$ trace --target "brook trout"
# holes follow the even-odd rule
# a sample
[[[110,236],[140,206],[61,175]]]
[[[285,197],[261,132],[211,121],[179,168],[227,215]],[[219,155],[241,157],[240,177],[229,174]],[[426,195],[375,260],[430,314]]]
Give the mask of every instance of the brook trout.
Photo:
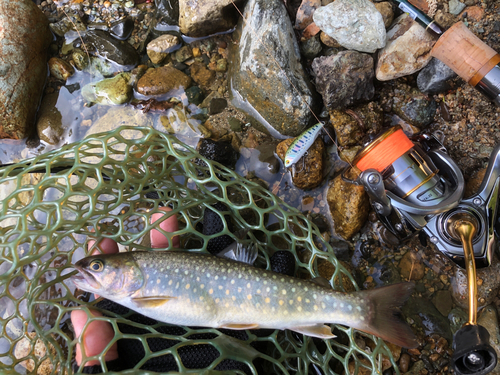
[[[86,291],[96,293],[146,316],[163,322],[178,325],[236,329],[252,329],[263,328],[288,329],[311,336],[326,339],[335,337],[326,323],[337,323],[353,327],[365,332],[373,334],[402,347],[413,348],[417,346],[416,338],[408,325],[395,315],[396,310],[411,294],[413,287],[412,283],[400,283],[372,290],[345,294],[307,280],[295,278],[258,268],[239,262],[204,254],[183,252],[145,251],[91,256],[78,261],[74,267],[80,272],[72,278],[77,287]]]

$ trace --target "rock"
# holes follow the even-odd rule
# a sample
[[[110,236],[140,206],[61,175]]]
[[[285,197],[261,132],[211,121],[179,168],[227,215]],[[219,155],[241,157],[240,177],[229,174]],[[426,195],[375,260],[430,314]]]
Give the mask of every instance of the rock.
[[[58,93],[53,93],[44,96],[38,113],[37,130],[40,140],[52,145],[59,143],[61,137],[64,132],[62,125],[62,116],[60,112],[56,107],[58,97]]]
[[[484,308],[480,312],[478,317],[477,324],[482,326],[487,329],[490,336],[489,343],[494,350],[497,354],[497,357],[500,357],[500,334],[497,311],[494,305],[489,305]],[[497,363],[496,367],[490,372],[493,374],[500,374],[500,363]]]
[[[177,0],[174,1],[170,0],[155,0],[156,10],[156,18],[153,22],[152,27],[161,30],[167,30],[173,26],[178,26],[179,14],[179,1]]]
[[[193,86],[185,90],[185,91],[189,102],[196,105],[200,105],[203,101],[204,97],[203,92],[198,86]]]
[[[215,79],[215,72],[206,68],[205,64],[198,62],[196,62],[191,65],[190,70],[191,76],[194,81],[201,86],[204,87],[210,86],[210,85]]]
[[[436,58],[432,58],[430,62],[420,71],[417,77],[417,83],[419,90],[425,93],[435,94],[445,92],[451,88],[449,81],[458,76],[455,72],[445,64]]]
[[[302,55],[307,59],[313,59],[320,54],[322,50],[322,46],[320,40],[319,35],[315,35],[315,36],[306,40],[301,42],[300,44],[301,52],[302,50]]]
[[[109,110],[95,121],[87,132],[86,136],[93,134],[104,132],[109,132],[121,126],[126,125],[130,126],[132,124],[136,126],[153,127],[151,116],[140,111],[136,110],[131,106],[121,106],[119,107],[109,107]],[[142,136],[136,132],[127,130],[127,135],[124,136],[131,139],[136,139]]]
[[[450,291],[446,290],[438,290],[434,295],[432,300],[435,306],[440,313],[444,316],[448,316],[449,312],[450,313],[453,306],[453,302],[452,297]]]
[[[82,96],[87,102],[108,105],[118,105],[126,103],[132,98],[132,86],[129,85],[130,73],[121,73],[112,78],[104,79],[98,82],[85,85],[82,90]]]
[[[374,79],[373,60],[371,56],[353,51],[342,51],[335,55],[329,56],[324,56],[314,59],[312,66],[315,75],[316,89],[322,95],[325,106],[329,109],[343,108],[364,100],[370,100],[374,94],[373,77]]]
[[[396,19],[395,22],[387,33],[387,45],[380,51],[376,71],[376,76],[378,80],[385,81],[412,74],[421,69],[428,64],[431,59],[430,52],[435,42],[431,34],[426,32],[424,28],[413,20],[405,13]]]
[[[320,39],[322,43],[326,45],[328,47],[337,48],[341,47],[339,43],[333,38],[328,35],[322,31],[321,31],[320,35]]]
[[[417,324],[423,328],[426,336],[437,334],[445,338],[451,342],[452,336],[448,319],[442,315],[428,299],[420,297],[410,297],[407,303],[403,306],[402,311],[405,316],[414,320]]]
[[[353,235],[357,233],[365,223],[368,218],[370,207],[368,197],[362,186],[358,186],[345,182],[339,174],[329,185],[327,196],[327,200],[333,221],[335,233],[347,240],[351,239]],[[354,179],[357,177],[352,170],[348,177]]]
[[[385,1],[385,2],[376,3],[374,4],[376,8],[381,14],[383,19],[384,25],[386,29],[391,26],[392,23],[394,19],[394,12],[392,8],[392,6],[390,2]]]
[[[75,66],[78,70],[83,70],[87,68],[90,63],[90,59],[84,51],[80,49],[74,49],[71,56]]]
[[[383,122],[383,115],[382,110],[378,104],[374,102],[372,102],[347,111],[337,110],[330,111],[330,121],[335,130],[337,137],[338,145],[344,147],[352,146],[361,143],[364,137],[368,134],[376,135],[381,131]]]
[[[220,141],[215,141],[211,139],[202,139],[199,143],[197,149],[199,154],[210,160],[217,162],[229,168],[234,170],[237,161],[239,157],[238,153],[232,146],[230,142]]]
[[[425,95],[420,93],[414,93],[406,91],[405,90],[403,98],[396,96],[394,98],[392,110],[399,116],[406,121],[422,130],[423,129],[432,122],[436,113],[437,106],[436,102]]]
[[[69,16],[64,18],[60,21],[56,23],[49,24],[50,29],[59,37],[64,37],[65,34],[70,31],[77,31],[81,33],[81,34],[86,32],[87,28],[83,21],[81,19],[78,14],[72,14]]]
[[[169,34],[165,34],[151,41],[147,46],[146,50],[147,54],[151,60],[155,64],[159,64],[167,57],[169,53],[173,51],[180,46],[180,42],[179,37]]]
[[[175,57],[178,63],[179,62],[183,62],[189,59],[194,56],[193,55],[192,50],[190,46],[184,46],[177,51],[176,50]]]
[[[61,59],[56,57],[52,57],[48,62],[50,74],[57,79],[66,81],[65,80],[74,74],[74,70],[72,66],[67,62]]]
[[[464,198],[468,198],[477,193],[486,173],[487,168],[483,168],[483,169],[475,171],[466,181],[466,183],[464,191]]]
[[[448,319],[450,322],[450,327],[453,335],[454,334],[468,321],[468,312],[467,314],[464,310],[457,308],[453,308],[448,315]]]
[[[45,16],[31,0],[12,1],[6,0],[0,0],[0,138],[22,139],[29,135],[34,129],[36,111],[40,102],[47,74],[47,49],[53,39]]]
[[[150,69],[140,78],[137,84],[137,90],[140,94],[147,95],[158,95],[167,93],[173,89],[176,89],[180,87],[187,88],[191,85],[191,78],[180,71],[170,66],[164,66],[158,68]]]
[[[257,120],[253,120],[251,124],[263,124],[262,129],[266,131],[265,125],[283,135],[298,136],[312,123],[313,118],[309,107],[314,107],[312,89],[307,76],[301,64],[299,49],[290,20],[285,7],[280,0],[249,0],[245,8],[244,13],[245,23],[240,21],[233,36],[235,43],[230,43],[230,56],[227,60],[232,61],[228,74],[228,80],[231,84],[232,104]]]
[[[338,0],[326,6],[318,8],[313,15],[314,21],[319,28],[327,34],[339,42],[343,47],[362,52],[373,53],[378,49],[384,47],[386,42],[386,32],[383,19],[381,14],[373,4],[368,0]]]
[[[125,40],[129,38],[134,28],[134,21],[132,17],[126,17],[110,24],[109,29],[110,34],[115,38],[119,40]]]
[[[302,30],[304,29],[313,22],[313,12],[321,6],[321,0],[303,0],[299,7],[297,11],[295,25],[295,29]]]
[[[477,269],[476,274],[477,284],[478,308],[483,307],[493,302],[500,289],[500,263],[497,257],[494,255],[491,266]],[[452,294],[454,300],[458,306],[464,309],[468,309],[468,290],[467,275],[465,270],[457,267],[454,276],[451,280]]]
[[[211,100],[209,109],[209,113],[210,115],[214,115],[222,112],[227,106],[227,100],[223,98],[215,98]]]
[[[442,10],[438,10],[435,15],[434,19],[438,25],[444,29],[447,29],[451,27],[455,22],[455,17],[452,15],[448,13],[443,12]]]
[[[179,0],[179,25],[181,33],[194,38],[208,36],[213,34],[231,29],[235,26],[238,19],[238,14],[231,0]],[[241,1],[236,1],[237,6],[241,7]]]
[[[428,372],[425,367],[424,361],[420,360],[416,362],[415,362],[409,371],[404,374],[407,375],[421,375],[422,373],[422,371],[424,371]]]
[[[318,186],[323,181],[323,157],[324,143],[319,136],[308,150],[307,153],[289,168],[292,172],[292,180],[294,185],[298,188],[304,190],[312,189]],[[284,162],[285,155],[290,145],[294,140],[294,138],[289,138],[279,143],[276,149],[277,154]]]
[[[415,253],[410,250],[406,252],[406,253],[401,260],[399,264],[400,271],[403,278],[409,281],[412,280],[416,281],[420,280],[424,277],[425,273],[425,269],[424,264],[420,261]]]
[[[92,53],[106,60],[118,65],[118,69],[122,71],[127,71],[131,70],[138,65],[140,58],[133,46],[124,41],[120,41],[112,37],[106,32],[99,30],[93,30],[87,32],[83,39],[90,53]]]
[[[159,121],[155,122],[154,126],[157,130],[171,134],[175,134],[177,138],[189,145],[195,147],[199,139],[204,137],[207,138],[213,134],[197,121],[186,113],[185,109],[176,106],[165,115],[160,117]]]
[[[483,18],[485,11],[481,6],[469,6],[460,14],[461,18],[466,12],[467,14],[466,19],[471,20],[479,21]]]
[[[450,0],[448,4],[449,4],[449,13],[453,15],[457,15],[461,13],[462,11],[466,6],[466,5],[461,2],[457,0]]]
[[[41,339],[39,339],[36,332],[29,332],[26,334],[28,338],[24,337],[15,344],[14,357],[18,359],[24,358],[33,355],[37,358],[37,362],[38,366],[36,372],[37,375],[48,375],[60,371],[58,363],[55,370],[50,358],[56,356],[56,351],[53,345],[49,343],[49,347],[50,355],[47,351],[47,347]],[[30,373],[35,370],[35,363],[32,358],[21,362],[21,365],[27,369]],[[46,359],[40,362],[39,359],[46,357]],[[52,338],[56,340],[55,336],[51,334]]]
[[[405,373],[408,371],[410,363],[411,358],[409,354],[405,353],[403,354],[402,354],[399,360],[399,370],[402,372],[400,373]]]

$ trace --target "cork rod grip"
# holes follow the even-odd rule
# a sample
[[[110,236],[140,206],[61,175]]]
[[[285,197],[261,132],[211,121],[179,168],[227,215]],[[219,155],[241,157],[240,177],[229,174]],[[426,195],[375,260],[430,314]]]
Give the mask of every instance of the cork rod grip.
[[[483,42],[470,31],[468,29],[463,22],[459,22],[454,25],[441,36],[431,51],[431,55],[446,64],[462,78],[474,86],[497,64],[500,62],[500,55],[494,50]]]

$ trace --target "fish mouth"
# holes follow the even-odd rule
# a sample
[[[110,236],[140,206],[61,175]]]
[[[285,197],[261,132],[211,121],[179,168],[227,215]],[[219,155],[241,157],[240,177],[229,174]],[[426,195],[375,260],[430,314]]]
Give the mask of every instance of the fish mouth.
[[[74,275],[70,278],[73,283],[79,288],[87,291],[94,291],[100,288],[100,284],[94,276],[89,272],[82,268],[75,265],[75,267],[79,273]],[[89,290],[89,287],[93,289]]]

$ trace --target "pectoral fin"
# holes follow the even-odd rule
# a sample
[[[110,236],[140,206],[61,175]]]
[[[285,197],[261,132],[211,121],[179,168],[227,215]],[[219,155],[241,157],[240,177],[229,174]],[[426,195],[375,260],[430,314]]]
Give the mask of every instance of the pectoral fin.
[[[231,323],[227,323],[222,325],[218,328],[225,328],[234,330],[238,330],[255,329],[259,328],[259,325],[257,324],[239,324]]]
[[[133,298],[131,299],[133,303],[140,307],[146,308],[157,307],[162,305],[175,297],[163,296],[149,296],[147,297],[141,297]]]
[[[308,326],[289,327],[287,328],[296,332],[304,334],[308,336],[320,338],[325,339],[335,338],[336,336],[332,334],[331,329],[329,326],[321,324],[316,324],[318,325]]]
[[[311,281],[320,286],[327,288],[332,289],[332,287],[328,280],[320,276],[313,278]]]

